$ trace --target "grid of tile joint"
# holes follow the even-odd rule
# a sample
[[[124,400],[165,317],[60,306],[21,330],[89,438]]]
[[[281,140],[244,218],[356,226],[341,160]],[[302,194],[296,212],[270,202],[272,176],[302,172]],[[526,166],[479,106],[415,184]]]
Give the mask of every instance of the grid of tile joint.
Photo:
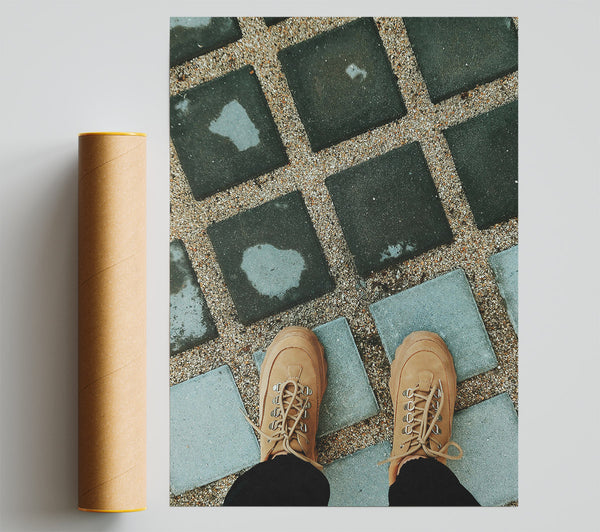
[[[491,277],[491,270],[484,264],[491,252],[481,252],[480,248],[491,249],[496,237],[516,238],[516,224],[510,221],[484,231],[477,230],[470,215],[465,222],[456,213],[456,203],[468,207],[452,164],[444,164],[443,159],[449,152],[442,134],[443,129],[515,100],[518,73],[514,73],[434,105],[430,102],[401,22],[397,32],[391,19],[375,19],[408,111],[407,116],[341,143],[316,154],[312,153],[276,56],[278,50],[354,19],[326,19],[317,21],[309,18],[289,19],[267,29],[261,18],[239,18],[243,38],[237,42],[171,69],[171,95],[247,64],[254,65],[291,162],[288,166],[236,187],[237,201],[225,191],[196,204],[187,193],[181,207],[189,212],[181,218],[195,219],[194,226],[172,223],[171,234],[184,239],[195,239],[208,257],[201,257],[199,252],[191,257],[200,278],[210,277],[219,289],[206,294],[208,306],[215,317],[220,334],[243,344],[247,339],[230,311],[233,306],[219,272],[214,271],[215,258],[204,232],[208,224],[263,203],[298,188],[305,197],[312,221],[325,250],[326,257],[336,281],[343,279],[346,288],[359,279],[352,266],[339,260],[348,254],[339,226],[331,201],[324,186],[325,177],[348,167],[340,153],[353,151],[355,155],[350,166],[377,156],[414,140],[421,142],[456,241],[441,252],[449,256],[468,245],[467,252],[448,269],[433,269],[423,273],[420,283],[459,266],[465,270],[478,304],[482,306],[484,299],[480,290]],[[194,376],[193,361],[200,354],[194,350],[171,362],[171,366],[190,363],[191,368],[171,384]],[[505,362],[516,365],[516,343],[513,338],[493,339],[492,344],[508,345]],[[502,312],[498,291],[493,289],[484,295],[492,300],[493,312],[483,313],[485,325],[493,313]],[[373,329],[368,317],[354,320],[355,308],[346,308],[341,304],[341,313],[349,316],[351,328],[366,323]],[[270,333],[276,325],[271,318],[246,331],[247,337],[260,331]],[[400,272],[419,271],[418,257],[392,270]],[[242,396],[250,411],[255,411],[254,398],[257,389],[251,389]],[[172,148],[172,180],[180,181],[182,174]],[[386,277],[387,269],[369,278],[371,287]],[[482,377],[496,384],[504,382],[503,375],[486,374]],[[459,386],[459,407],[461,390],[476,390],[480,380]],[[324,304],[340,295],[338,290],[326,297]],[[259,50],[266,50],[268,61],[259,60]],[[508,390],[514,402],[517,398],[516,386]],[[287,30],[293,25],[298,30],[292,37]],[[365,363],[369,377],[376,370]],[[404,286],[400,280],[398,287],[403,290],[419,282]],[[434,250],[423,256],[431,258],[440,250]],[[366,308],[371,301],[365,300],[362,305]],[[498,391],[479,397],[485,399]],[[236,380],[241,375],[234,370]]]

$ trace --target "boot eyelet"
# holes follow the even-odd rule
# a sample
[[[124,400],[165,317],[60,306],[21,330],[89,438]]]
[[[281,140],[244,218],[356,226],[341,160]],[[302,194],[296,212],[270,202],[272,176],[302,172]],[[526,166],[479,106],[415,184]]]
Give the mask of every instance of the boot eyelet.
[[[280,389],[281,383],[278,383],[274,385],[272,389],[277,392],[281,390]]]
[[[415,404],[413,401],[409,401],[404,405],[404,409],[408,411],[413,411],[415,408]]]
[[[440,430],[438,425],[436,423],[432,432],[437,435],[441,434],[441,430]]]
[[[414,390],[410,389],[412,388],[408,388],[402,392],[402,396],[403,395],[408,398],[412,398],[414,395]]]
[[[279,396],[275,396],[272,400],[272,403],[275,404],[279,404]]]
[[[311,396],[313,392],[311,388],[307,386],[305,386],[303,391],[304,395]]]
[[[307,401],[306,408],[309,409],[311,408],[311,402],[309,401]]]
[[[403,417],[402,421],[404,422],[411,423],[414,421],[414,417],[412,413],[413,412],[409,412]]]
[[[412,425],[408,425],[402,429],[402,433],[407,435],[412,433]]]
[[[301,431],[305,433],[307,432],[307,425],[304,423],[303,422],[300,426]]]

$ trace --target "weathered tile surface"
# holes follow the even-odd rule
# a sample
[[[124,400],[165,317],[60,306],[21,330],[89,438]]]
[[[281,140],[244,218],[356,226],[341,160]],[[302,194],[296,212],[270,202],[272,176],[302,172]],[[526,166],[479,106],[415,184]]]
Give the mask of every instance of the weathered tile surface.
[[[345,507],[350,506],[388,506],[388,464],[377,465],[379,461],[387,459],[391,451],[391,445],[387,441],[366,448],[326,465],[323,472],[329,481],[330,485],[330,495],[329,506]]]
[[[327,377],[328,383],[323,399],[319,415],[318,437],[323,436],[359,422],[378,413],[379,409],[346,318],[339,318],[331,322],[319,326],[313,329],[324,349],[328,367]],[[253,354],[256,365],[260,369],[265,356],[265,351],[260,351]]]
[[[510,320],[518,335],[518,246],[514,246],[506,250],[491,256],[489,261],[495,275],[499,290],[505,302]]]
[[[446,343],[453,356],[458,382],[497,367],[497,361],[463,269],[458,269],[426,282],[378,301],[370,306],[380,337],[390,362],[394,359],[396,349],[407,335],[414,331],[423,330],[437,333]]]
[[[515,101],[445,130],[444,134],[448,142],[457,172],[474,215],[477,226],[482,229],[517,216],[518,212],[518,102]]]
[[[518,418],[508,394],[504,393],[456,413],[454,418],[452,438],[463,448],[464,455],[461,460],[453,461],[449,460],[448,465],[462,483],[473,495],[482,506],[499,506],[518,500]]]
[[[415,142],[389,152],[327,178],[326,183],[333,200],[344,234],[355,260],[356,267],[360,275],[365,276],[370,273],[411,257],[429,249],[452,241],[452,234],[419,143]]]
[[[301,119],[313,150],[317,151],[364,132],[371,128],[394,120],[407,113],[398,89],[397,80],[393,73],[375,24],[371,18],[362,18],[280,51],[279,57]]]
[[[171,137],[194,196],[198,200],[286,164],[288,159],[261,88],[251,65],[240,69],[171,97],[170,108],[170,123]]]
[[[260,457],[259,446],[253,430],[244,418],[240,410],[246,412],[229,367],[225,365],[170,388],[170,489],[173,494],[179,494],[196,487],[204,485],[258,463]]]
[[[451,96],[473,88],[479,84],[486,83],[516,70],[518,65],[518,44],[517,33],[510,17],[445,17],[441,18],[429,17],[403,18],[412,47],[426,83],[432,101],[436,103]]]
[[[172,355],[191,348],[217,336],[217,331],[211,316],[183,242],[179,240],[175,240],[170,243],[170,351]]]
[[[231,17],[170,17],[170,65],[174,66],[211,51],[241,38],[242,34],[236,19]]]
[[[207,230],[217,256],[218,261],[241,322],[247,324],[322,295],[334,287],[321,248],[300,193],[293,192],[286,195],[212,225]]]

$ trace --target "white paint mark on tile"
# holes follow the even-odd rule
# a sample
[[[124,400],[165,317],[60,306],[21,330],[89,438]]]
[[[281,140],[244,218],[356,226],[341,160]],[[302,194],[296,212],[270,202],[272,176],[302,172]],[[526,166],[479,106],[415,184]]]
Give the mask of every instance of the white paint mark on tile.
[[[352,63],[346,68],[346,72],[349,77],[353,80],[359,76],[362,77],[360,81],[364,81],[364,80],[367,76],[367,71],[358,67],[356,64]]]
[[[224,106],[219,117],[212,121],[209,126],[209,130],[213,133],[228,138],[236,147],[240,151],[244,151],[259,144],[259,131],[251,120],[243,106],[237,100],[233,100]]]
[[[189,28],[205,27],[209,25],[212,17],[170,17],[170,28],[174,28],[178,26]]]
[[[386,260],[399,257],[404,254],[409,253],[415,250],[415,246],[411,243],[399,242],[398,244],[388,245],[387,249],[381,253],[380,258],[380,262],[384,262]]]
[[[284,250],[279,249],[269,244],[259,244],[244,250],[241,267],[253,287],[262,295],[283,299],[288,291],[299,286],[301,275],[306,268],[304,259],[298,251],[292,249]]]
[[[189,110],[189,101],[185,96],[184,99],[175,104],[175,110],[179,112],[181,114],[187,114]]]

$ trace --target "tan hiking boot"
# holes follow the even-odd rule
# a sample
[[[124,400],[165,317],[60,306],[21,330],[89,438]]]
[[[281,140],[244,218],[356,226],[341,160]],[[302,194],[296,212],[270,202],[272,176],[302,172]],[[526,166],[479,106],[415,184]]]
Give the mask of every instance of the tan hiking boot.
[[[317,462],[316,437],[321,401],[327,385],[326,375],[327,367],[322,346],[313,332],[303,327],[288,327],[280,331],[269,347],[261,368],[259,388],[259,427],[246,418],[260,435],[261,463],[277,455],[290,453],[322,470]]]
[[[464,451],[455,442],[450,441],[452,424],[456,395],[456,374],[452,357],[444,341],[435,332],[417,331],[407,336],[395,352],[395,358],[391,366],[390,389],[394,411],[394,429],[393,446],[390,458],[382,463],[390,462],[389,473],[389,485],[395,482],[399,467],[404,460],[412,456],[432,457],[445,464],[447,459],[460,459]],[[454,446],[460,453],[455,456],[447,454],[450,446]]]

